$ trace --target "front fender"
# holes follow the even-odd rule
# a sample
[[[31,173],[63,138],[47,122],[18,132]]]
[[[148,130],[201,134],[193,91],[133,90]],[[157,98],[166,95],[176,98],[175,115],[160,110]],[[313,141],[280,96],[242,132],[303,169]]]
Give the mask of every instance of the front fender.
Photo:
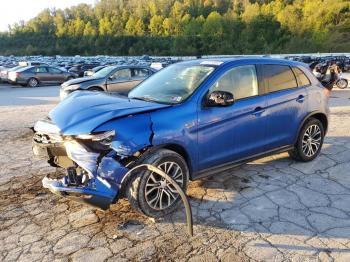
[[[106,131],[111,130],[115,130],[116,134],[111,146],[111,147],[118,155],[123,156],[130,156],[136,152],[144,148],[152,145],[152,139],[153,135],[151,118],[149,112],[144,114],[132,115],[124,118],[112,120],[107,122],[94,130],[94,132]]]

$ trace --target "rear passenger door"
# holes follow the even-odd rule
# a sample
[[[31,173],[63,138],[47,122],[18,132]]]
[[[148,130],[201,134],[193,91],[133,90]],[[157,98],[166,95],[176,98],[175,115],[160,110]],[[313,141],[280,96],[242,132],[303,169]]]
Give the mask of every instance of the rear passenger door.
[[[56,68],[52,67],[48,67],[48,71],[50,75],[50,82],[55,83],[61,83],[65,81],[65,76],[62,71]]]
[[[306,86],[298,82],[292,68],[287,65],[279,65],[261,65],[261,69],[263,73],[263,83],[264,83],[267,100],[267,129],[266,138],[267,146],[266,150],[270,150],[293,144],[298,131],[299,124],[306,114],[307,104],[307,97]]]

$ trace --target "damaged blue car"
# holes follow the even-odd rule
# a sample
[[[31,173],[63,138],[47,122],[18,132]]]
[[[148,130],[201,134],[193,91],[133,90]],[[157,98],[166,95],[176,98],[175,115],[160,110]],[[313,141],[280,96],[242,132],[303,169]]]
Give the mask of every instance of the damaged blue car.
[[[46,119],[37,122],[34,127],[33,150],[35,155],[45,157],[50,165],[66,169],[65,175],[61,178],[45,177],[42,185],[54,193],[104,209],[122,197],[127,197],[133,208],[151,217],[159,217],[174,211],[181,200],[174,187],[158,175],[149,171],[140,172],[130,176],[125,176],[131,168],[144,163],[156,166],[169,175],[186,191],[188,181],[222,172],[240,164],[271,154],[288,151],[291,157],[300,161],[311,161],[319,154],[328,125],[328,112],[327,97],[323,87],[304,64],[297,62],[265,58],[227,58],[223,59],[196,60],[183,62],[172,65],[158,72],[137,86],[125,97],[99,92],[74,92],[51,111]]]

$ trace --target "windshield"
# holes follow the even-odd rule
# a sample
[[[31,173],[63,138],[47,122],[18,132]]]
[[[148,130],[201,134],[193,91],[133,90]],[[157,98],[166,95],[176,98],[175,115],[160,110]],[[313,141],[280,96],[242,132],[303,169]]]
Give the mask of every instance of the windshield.
[[[101,78],[107,77],[107,76],[111,71],[115,69],[116,68],[112,66],[108,66],[104,68],[93,74],[94,77]]]
[[[128,97],[131,98],[170,104],[175,104],[180,103],[192,94],[203,81],[213,72],[215,68],[210,66],[181,64],[174,64],[158,72],[138,85],[138,86],[129,93]]]

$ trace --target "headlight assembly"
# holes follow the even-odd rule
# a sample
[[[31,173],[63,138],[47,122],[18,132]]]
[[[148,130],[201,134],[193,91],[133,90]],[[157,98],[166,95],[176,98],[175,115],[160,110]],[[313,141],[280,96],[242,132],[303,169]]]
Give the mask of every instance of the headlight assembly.
[[[64,86],[62,84],[63,89],[68,91],[72,91],[80,89],[81,86],[78,84],[74,85]]]
[[[115,135],[115,131],[114,130],[112,131],[108,131],[99,133],[91,134],[85,134],[77,135],[76,137],[77,139],[86,140],[90,140],[94,142],[99,142],[104,145],[110,145],[112,142]]]

